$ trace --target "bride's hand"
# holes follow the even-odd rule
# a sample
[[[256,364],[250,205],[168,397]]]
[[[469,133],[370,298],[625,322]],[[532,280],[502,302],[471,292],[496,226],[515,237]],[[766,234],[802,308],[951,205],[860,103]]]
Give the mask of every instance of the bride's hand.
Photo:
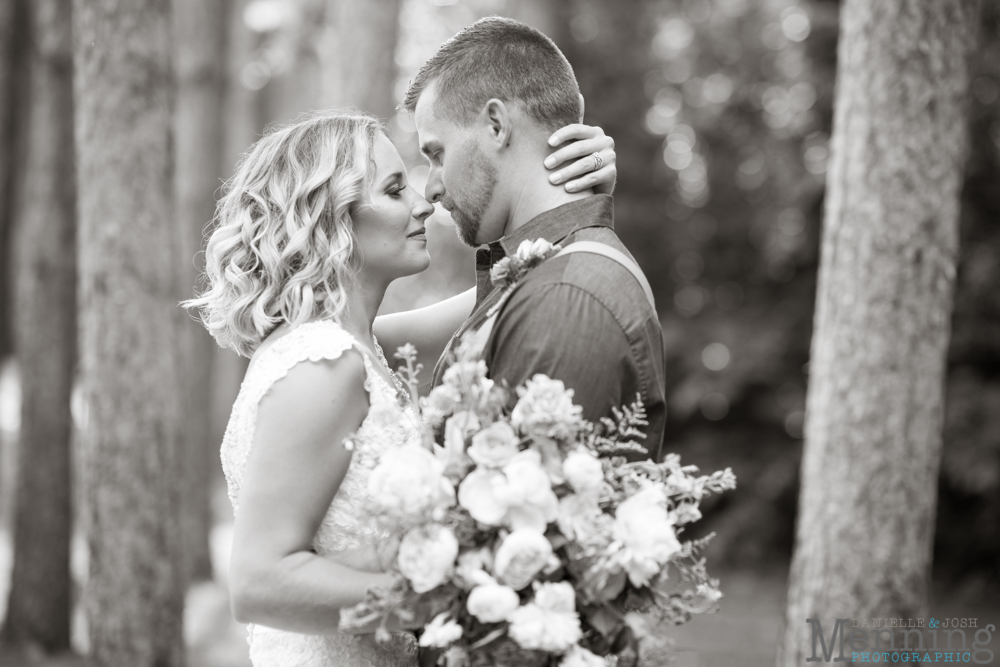
[[[613,138],[605,134],[601,127],[578,124],[573,124],[558,129],[549,139],[549,145],[554,148],[563,146],[546,158],[544,165],[555,173],[549,175],[550,182],[557,185],[564,182],[567,192],[577,192],[591,187],[598,193],[611,194],[614,190],[617,173]],[[597,160],[592,156],[596,152],[601,158],[600,169]]]

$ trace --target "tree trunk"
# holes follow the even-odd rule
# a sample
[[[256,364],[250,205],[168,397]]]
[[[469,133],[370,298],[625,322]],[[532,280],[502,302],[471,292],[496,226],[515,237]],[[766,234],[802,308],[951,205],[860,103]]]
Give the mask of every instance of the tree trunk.
[[[70,398],[74,373],[76,334],[75,189],[73,127],[73,95],[70,0],[36,0],[30,4],[33,45],[31,53],[31,94],[24,201],[16,235],[16,346],[22,386],[22,410],[14,543],[14,565],[4,637],[13,644],[38,645],[49,651],[67,650],[70,642],[71,582],[69,559],[72,524],[70,444],[71,427]]]
[[[229,1],[175,0],[176,60],[179,86],[176,124],[177,152],[176,188],[178,221],[184,241],[179,269],[183,272],[181,298],[191,298],[203,269],[202,242],[206,228],[213,217],[216,203],[215,192],[221,186],[224,143],[223,110],[226,94],[226,69]],[[189,582],[212,579],[209,543],[211,524],[210,488],[213,466],[218,466],[217,445],[211,433],[212,364],[216,345],[203,327],[192,319],[184,330],[186,358],[184,383],[186,433],[183,460],[184,468],[182,501],[186,575]]]
[[[255,48],[255,35],[251,34],[243,20],[247,0],[232,0],[233,6],[229,18],[227,37],[227,52],[228,80],[233,83],[226,89],[224,136],[224,152],[223,169],[226,176],[231,174],[240,157],[260,135],[268,121],[259,117],[259,98],[263,91],[254,91],[241,84],[241,70],[250,59]],[[248,360],[237,355],[231,351],[217,348],[213,356],[212,374],[213,380],[211,403],[211,439],[215,446],[215,455],[218,462],[218,453],[233,405],[248,366]],[[220,466],[216,470],[222,475]]]
[[[944,379],[958,243],[958,218],[966,133],[965,104],[969,81],[966,59],[976,40],[977,0],[847,0],[842,7],[837,91],[807,405],[807,419],[800,503],[783,642],[777,665],[797,667],[813,656],[813,626],[806,619],[819,619],[827,643],[838,618],[918,618],[926,611],[941,443]]]
[[[23,133],[24,118],[27,114],[27,58],[29,37],[28,2],[24,0],[7,0],[0,3],[0,360],[13,352],[12,310],[13,292],[12,288],[13,278],[10,243],[16,209],[14,193],[19,189],[23,179],[18,176],[24,157],[24,139],[17,139]]]
[[[95,664],[135,667],[169,667],[184,664],[182,632],[183,572],[179,497],[183,435],[181,387],[183,315],[177,304],[183,241],[174,217],[173,85],[170,0],[74,0],[76,123],[78,160],[81,369],[89,418],[83,439],[85,463],[87,536],[90,553],[90,574],[84,598]]]
[[[399,15],[401,0],[371,0],[362,3],[355,0],[330,0],[327,9],[327,22],[329,33],[322,42],[326,49],[323,55],[323,106],[330,108],[354,107],[374,114],[385,121],[395,114],[396,103],[394,90],[396,73],[395,53],[399,30]]]

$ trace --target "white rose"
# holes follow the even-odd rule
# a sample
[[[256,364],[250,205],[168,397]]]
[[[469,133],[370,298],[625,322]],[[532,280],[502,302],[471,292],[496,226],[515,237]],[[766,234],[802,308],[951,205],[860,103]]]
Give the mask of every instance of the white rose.
[[[527,450],[516,454],[503,469],[508,483],[509,507],[505,524],[513,529],[528,528],[544,533],[548,523],[555,521],[558,513],[558,499],[552,489],[549,477],[543,469],[540,453],[535,450]]]
[[[517,390],[519,399],[512,413],[512,424],[523,433],[565,440],[576,434],[582,424],[582,407],[572,403],[573,389],[567,389],[562,381],[552,379],[542,374],[537,374]]]
[[[508,506],[506,494],[502,493],[507,484],[506,476],[500,471],[496,471],[483,468],[476,468],[461,481],[458,491],[458,500],[460,505],[467,510],[475,521],[492,526],[499,526],[507,514]]]
[[[397,561],[400,572],[409,580],[415,592],[424,593],[433,589],[445,582],[452,573],[459,548],[458,541],[450,529],[439,524],[428,524],[410,530],[406,534],[400,544]]]
[[[479,585],[471,591],[467,600],[467,609],[469,613],[477,618],[481,623],[497,623],[507,621],[520,604],[519,596],[512,587],[495,584]]]
[[[468,450],[468,455],[477,465],[489,468],[501,468],[509,463],[518,452],[518,437],[513,428],[506,422],[498,421],[473,436],[471,445]]]
[[[368,493],[378,511],[388,517],[411,520],[431,517],[435,511],[452,506],[455,498],[454,487],[444,475],[444,464],[423,446],[412,444],[396,449],[382,459],[369,475],[368,484]]]
[[[424,647],[443,648],[460,639],[463,633],[462,627],[452,619],[449,618],[449,614],[446,612],[437,616],[429,623],[425,627],[419,642],[420,646]]]
[[[510,619],[509,636],[523,648],[531,650],[538,650],[562,654],[580,641],[582,634],[578,615],[575,610],[575,594],[571,585],[567,582],[536,584],[534,600],[514,611]]]
[[[553,552],[551,544],[544,535],[530,529],[514,530],[505,537],[496,553],[494,565],[494,572],[501,581],[516,590],[524,589],[539,572],[545,568]]]
[[[604,482],[604,471],[600,460],[587,450],[579,449],[570,453],[563,463],[563,474],[570,485],[577,493],[584,494],[591,493],[595,494],[599,493]]]
[[[666,498],[663,486],[658,484],[643,489],[620,504],[615,513],[614,538],[622,543],[622,548],[615,556],[628,574],[630,581],[637,587],[645,586],[681,548],[665,506]]]
[[[548,523],[554,521],[558,514],[558,500],[551,488],[548,476],[541,467],[541,458],[537,451],[528,450],[517,453],[500,471],[478,466],[460,483],[458,497],[460,505],[465,508],[476,521],[492,526],[505,525],[513,529],[530,528],[540,533],[544,532]]]
[[[605,659],[578,645],[574,645],[564,656],[560,663],[560,667],[607,667],[609,663]]]

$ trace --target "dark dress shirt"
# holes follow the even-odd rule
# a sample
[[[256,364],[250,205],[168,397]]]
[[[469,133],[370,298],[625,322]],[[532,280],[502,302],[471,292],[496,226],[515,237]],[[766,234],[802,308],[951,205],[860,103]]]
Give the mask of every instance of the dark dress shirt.
[[[499,313],[483,354],[491,377],[513,389],[540,372],[562,381],[574,391],[574,402],[583,407],[584,418],[593,421],[612,414],[610,409],[631,403],[639,394],[647,412],[646,439],[640,443],[648,449],[650,458],[659,459],[666,418],[663,343],[658,317],[632,273],[618,262],[598,254],[580,252],[548,260],[524,275]],[[440,384],[449,350],[466,330],[480,328],[504,290],[491,285],[488,272],[494,263],[515,251],[522,241],[541,238],[565,246],[576,241],[597,241],[631,256],[615,234],[613,226],[613,198],[608,195],[595,195],[544,212],[511,234],[477,252],[477,297],[473,312],[449,344],[434,373],[434,386]]]

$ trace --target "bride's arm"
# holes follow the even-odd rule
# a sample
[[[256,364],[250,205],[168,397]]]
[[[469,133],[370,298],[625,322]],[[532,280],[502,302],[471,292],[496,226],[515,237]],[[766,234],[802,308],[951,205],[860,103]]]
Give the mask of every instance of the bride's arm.
[[[422,394],[431,381],[431,372],[449,340],[471,313],[475,300],[475,287],[455,296],[423,308],[377,317],[374,323],[374,332],[388,357],[399,347],[407,343],[413,344],[418,350],[418,363],[423,364],[424,370],[420,376]]]
[[[306,634],[328,634],[338,629],[339,609],[362,602],[368,587],[391,584],[391,575],[356,570],[322,558],[312,551],[313,539],[351,463],[351,452],[343,446],[344,439],[356,431],[367,413],[368,405],[363,385],[365,373],[362,357],[352,349],[336,360],[299,363],[271,388],[260,402],[254,442],[247,464],[236,513],[230,572],[231,607],[236,620]]]
[[[451,337],[471,313],[475,300],[475,289],[471,289],[456,296],[424,308],[378,317],[374,324],[374,333],[388,355],[407,342],[413,344],[418,350],[418,362],[424,365],[421,388],[427,388],[431,380],[431,371]],[[546,158],[545,165],[551,172],[549,179],[553,184],[563,184],[570,193],[592,187],[596,192],[610,194],[614,189],[617,173],[614,140],[606,135],[600,127],[575,124],[558,129],[548,140],[554,152]],[[595,171],[596,161],[591,157],[595,153],[599,153],[604,164]]]

